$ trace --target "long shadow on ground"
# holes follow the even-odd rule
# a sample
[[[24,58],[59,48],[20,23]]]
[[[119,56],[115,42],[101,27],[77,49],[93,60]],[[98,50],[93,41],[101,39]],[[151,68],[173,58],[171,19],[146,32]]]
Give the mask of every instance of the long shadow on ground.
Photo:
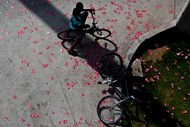
[[[65,12],[61,12],[56,8],[51,3],[46,0],[17,0],[19,1],[25,6],[31,10],[35,15],[39,17],[39,20],[41,20],[45,23],[53,30],[57,33],[64,30],[69,29],[69,19],[63,13]],[[117,47],[116,46],[111,40],[107,39],[99,39],[95,38],[95,40],[87,36],[82,40],[81,45],[77,46],[76,48],[80,54],[78,57],[80,57],[86,60],[87,62],[92,68],[97,69],[97,63],[102,56],[108,52],[117,51]],[[100,44],[103,42],[103,41],[109,45],[113,45],[111,46],[115,48],[109,49]],[[57,35],[54,36],[57,37]]]

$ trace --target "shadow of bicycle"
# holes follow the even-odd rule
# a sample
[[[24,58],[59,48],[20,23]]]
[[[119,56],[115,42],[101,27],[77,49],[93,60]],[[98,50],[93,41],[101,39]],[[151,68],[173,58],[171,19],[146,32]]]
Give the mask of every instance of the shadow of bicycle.
[[[107,38],[97,38],[87,36],[83,38],[80,43],[78,43],[74,49],[76,51],[78,55],[77,57],[79,57],[85,59],[90,66],[95,69],[97,69],[97,63],[103,55],[104,55],[110,52],[116,52],[118,49],[116,44],[111,40]],[[62,47],[66,50],[67,50],[71,47],[75,40],[70,40],[72,41],[62,41]]]

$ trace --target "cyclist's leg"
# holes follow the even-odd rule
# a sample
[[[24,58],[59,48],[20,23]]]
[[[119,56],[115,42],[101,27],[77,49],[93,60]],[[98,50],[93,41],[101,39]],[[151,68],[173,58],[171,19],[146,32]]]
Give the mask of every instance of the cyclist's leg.
[[[68,50],[69,55],[70,54],[77,55],[77,53],[73,50],[78,43],[80,43],[80,42],[82,39],[82,31],[81,30],[77,30],[76,33],[76,40],[74,40],[74,42]]]
[[[68,50],[68,51],[72,51],[75,47],[82,39],[76,39],[72,45]]]

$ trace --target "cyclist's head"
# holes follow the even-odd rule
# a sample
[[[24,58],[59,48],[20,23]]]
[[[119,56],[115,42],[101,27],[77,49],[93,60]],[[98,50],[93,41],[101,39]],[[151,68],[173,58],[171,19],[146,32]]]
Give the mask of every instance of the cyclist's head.
[[[83,5],[81,2],[79,2],[76,4],[76,8],[78,11],[82,11],[84,6]]]

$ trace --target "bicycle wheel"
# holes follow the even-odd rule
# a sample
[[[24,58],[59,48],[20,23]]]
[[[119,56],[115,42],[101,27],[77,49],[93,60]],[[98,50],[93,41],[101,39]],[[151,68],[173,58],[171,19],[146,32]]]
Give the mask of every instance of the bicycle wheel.
[[[65,48],[67,50],[70,48],[73,42],[70,40],[64,40],[66,41],[62,41],[62,45],[64,49]]]
[[[76,37],[76,32],[70,29],[67,30],[63,31],[62,31],[58,33],[57,37],[62,40],[74,40]]]
[[[114,125],[120,122],[121,119],[123,114],[122,115],[121,105],[117,103],[121,100],[114,96],[106,96],[102,98],[99,102],[97,106],[97,112],[98,116],[102,123],[109,126],[110,125]]]
[[[114,52],[110,53],[109,53],[103,56],[99,62],[98,65],[98,71],[102,77],[102,78],[106,78],[108,77],[112,78],[116,78],[118,74],[119,74],[121,70],[123,65],[123,61],[120,55],[116,53],[112,53]]]
[[[111,35],[111,32],[109,30],[105,29],[95,29],[97,30],[93,31],[92,35],[95,37],[100,38],[106,38]]]

